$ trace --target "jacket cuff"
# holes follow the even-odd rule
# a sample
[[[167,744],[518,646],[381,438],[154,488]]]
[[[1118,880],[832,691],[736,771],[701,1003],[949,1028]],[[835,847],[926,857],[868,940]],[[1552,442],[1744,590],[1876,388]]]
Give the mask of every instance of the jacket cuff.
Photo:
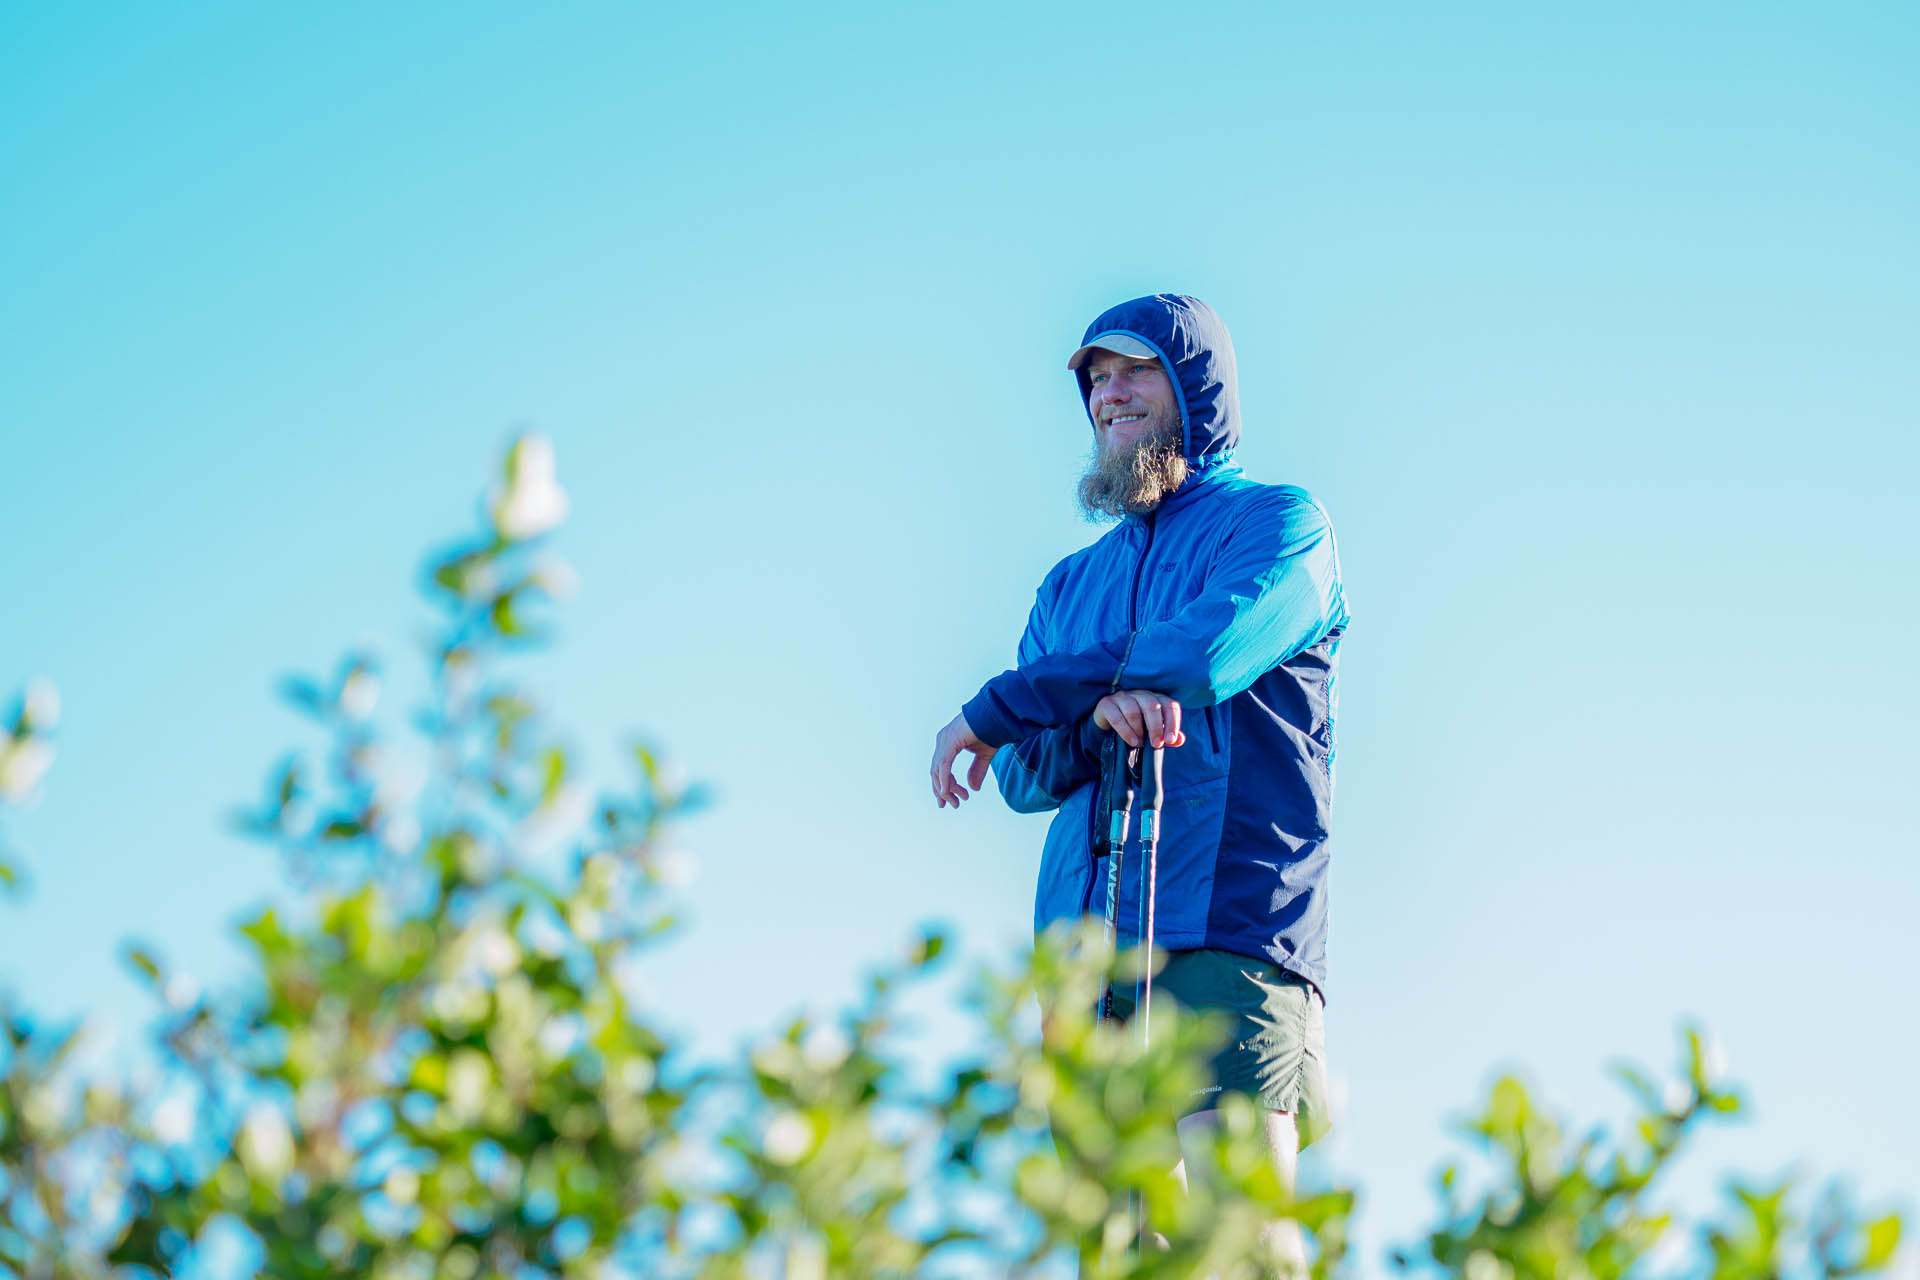
[[[1100,759],[1104,739],[1110,731],[1101,729],[1096,726],[1093,715],[1089,713],[1079,721],[1076,730],[1076,743],[1080,750],[1097,763]]]
[[[979,739],[990,747],[999,748],[1016,741],[1019,735],[1013,723],[1001,713],[989,687],[985,687],[960,709],[968,725]]]

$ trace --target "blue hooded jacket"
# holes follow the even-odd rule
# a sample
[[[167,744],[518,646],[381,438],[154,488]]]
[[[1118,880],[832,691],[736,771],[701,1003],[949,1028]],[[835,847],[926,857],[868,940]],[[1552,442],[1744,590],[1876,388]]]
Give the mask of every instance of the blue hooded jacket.
[[[1218,949],[1268,960],[1325,990],[1329,835],[1335,741],[1337,649],[1348,618],[1333,531],[1325,511],[1301,488],[1250,482],[1231,459],[1240,431],[1234,352],[1225,325],[1205,303],[1172,294],[1124,302],[1094,320],[1081,345],[1119,333],[1147,342],[1173,376],[1190,478],[1145,517],[1128,517],[1095,543],[1057,563],[1040,586],[1013,669],[991,679],[963,709],[969,726],[997,751],[992,765],[1005,800],[1021,813],[1057,809],[1043,851],[1035,904],[1035,930],[1104,908],[1104,832],[1094,832],[1101,736],[1090,716],[1098,699],[1118,689],[1148,689],[1180,701],[1185,745],[1165,751],[1155,941],[1169,950]],[[1123,946],[1132,943],[1139,884],[1127,875],[1118,912]],[[1085,368],[1077,371],[1083,403],[1089,390]]]

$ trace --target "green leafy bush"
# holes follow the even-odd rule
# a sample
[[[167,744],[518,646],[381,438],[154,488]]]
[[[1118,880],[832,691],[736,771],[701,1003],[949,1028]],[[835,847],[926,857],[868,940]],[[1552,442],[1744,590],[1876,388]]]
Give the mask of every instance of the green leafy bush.
[[[673,927],[669,826],[701,802],[649,748],[635,748],[627,789],[593,797],[531,696],[504,677],[502,659],[541,637],[542,616],[572,576],[543,543],[567,509],[544,441],[515,443],[481,531],[431,563],[424,588],[440,617],[416,739],[396,743],[377,726],[382,671],[371,655],[351,655],[329,679],[290,679],[284,695],[323,735],[323,761],[285,760],[240,824],[283,856],[293,894],[245,921],[248,972],[235,990],[199,994],[144,947],[126,951],[159,1005],[151,1045],[161,1069],[149,1084],[77,1077],[74,1028],[49,1028],[12,1005],[0,1009],[0,1273],[17,1277],[206,1274],[221,1261],[273,1277],[779,1276],[1058,1275],[1251,1277],[1271,1273],[1260,1230],[1276,1216],[1302,1224],[1318,1276],[1347,1270],[1348,1190],[1289,1198],[1270,1170],[1252,1106],[1229,1098],[1210,1158],[1184,1194],[1171,1173],[1179,1154],[1169,1121],[1221,1029],[1157,1003],[1152,1048],[1092,1018],[1097,990],[1136,963],[1107,953],[1097,932],[1052,936],[1008,967],[978,975],[971,1000],[980,1053],[931,1093],[910,1088],[897,1036],[900,991],[940,965],[947,938],[923,933],[833,1021],[800,1020],[764,1036],[741,1063],[694,1063],[635,996],[634,967]],[[1468,1132],[1496,1159],[1487,1185],[1471,1199],[1449,1170],[1440,1222],[1398,1266],[1470,1277],[1856,1275],[1885,1269],[1900,1238],[1897,1218],[1866,1219],[1835,1198],[1802,1215],[1786,1188],[1736,1189],[1731,1214],[1676,1252],[1677,1222],[1650,1199],[1659,1175],[1699,1125],[1740,1105],[1710,1074],[1695,1034],[1682,1077],[1665,1091],[1627,1072],[1643,1116],[1630,1143],[1573,1143],[1516,1080],[1498,1081]],[[24,797],[48,769],[57,698],[35,686],[0,735],[0,802]],[[572,850],[561,873],[529,853],[558,841]],[[1135,1250],[1135,1205],[1143,1205],[1159,1241]],[[0,843],[0,885],[16,885],[20,860]],[[421,782],[408,782],[407,746],[425,760]],[[1038,1033],[1026,1013],[1036,999],[1052,1013]]]

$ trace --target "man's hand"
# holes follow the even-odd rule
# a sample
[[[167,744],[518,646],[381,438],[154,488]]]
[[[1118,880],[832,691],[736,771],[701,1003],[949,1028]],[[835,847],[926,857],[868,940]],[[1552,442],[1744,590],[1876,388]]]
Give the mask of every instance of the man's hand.
[[[991,760],[997,749],[987,745],[976,736],[962,713],[957,715],[936,734],[930,773],[933,791],[938,807],[944,807],[950,803],[956,807],[971,794],[952,774],[952,767],[961,751],[970,751],[973,757],[967,772],[967,784],[976,792],[983,786]]]
[[[1092,716],[1098,728],[1114,731],[1130,748],[1138,749],[1144,745],[1156,747],[1179,747],[1186,739],[1180,728],[1182,706],[1170,696],[1146,690],[1126,690],[1107,695],[1097,703]]]

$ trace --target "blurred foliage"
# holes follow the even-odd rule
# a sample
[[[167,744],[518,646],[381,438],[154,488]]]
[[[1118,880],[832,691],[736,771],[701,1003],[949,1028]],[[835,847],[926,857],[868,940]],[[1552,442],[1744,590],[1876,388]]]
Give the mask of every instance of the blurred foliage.
[[[60,711],[58,694],[50,682],[35,679],[19,697],[10,715],[0,725],[0,807],[25,803],[33,796],[41,779],[55,759],[51,736]],[[0,896],[19,892],[24,886],[24,873],[19,856],[10,850],[5,838],[4,828],[0,828]]]
[[[351,654],[330,677],[289,679],[282,694],[318,731],[323,750],[287,757],[237,823],[282,854],[294,894],[243,923],[250,972],[235,990],[204,993],[137,944],[125,956],[157,998],[151,1069],[126,1080],[76,1065],[82,1034],[0,1005],[0,1275],[23,1277],[253,1273],[282,1277],[754,1276],[1062,1275],[1255,1277],[1275,1272],[1262,1229],[1281,1217],[1301,1224],[1317,1277],[1344,1273],[1351,1191],[1289,1195],[1270,1169],[1254,1107],[1232,1097],[1188,1193],[1173,1178],[1179,1154],[1171,1122],[1223,1029],[1156,1000],[1152,1046],[1091,1016],[1102,982],[1131,979],[1137,958],[1109,954],[1097,931],[1049,936],[1012,968],[979,974],[971,998],[978,1052],[931,1090],[910,1084],[901,992],[938,967],[949,940],[926,931],[835,1019],[802,1018],[760,1039],[741,1063],[692,1063],[645,1007],[638,967],[674,926],[671,887],[685,870],[668,837],[700,799],[652,748],[634,747],[628,786],[596,797],[531,696],[504,676],[505,658],[541,637],[544,613],[573,577],[543,543],[568,510],[548,445],[532,436],[513,445],[478,534],[432,560],[423,589],[438,612],[427,703],[400,734],[381,718],[382,667],[370,654]],[[1473,1277],[1850,1276],[1885,1270],[1900,1239],[1897,1218],[1868,1219],[1837,1194],[1802,1212],[1788,1187],[1734,1188],[1729,1212],[1676,1251],[1679,1224],[1647,1197],[1698,1124],[1738,1108],[1691,1034],[1685,1072],[1664,1091],[1629,1070],[1642,1119],[1629,1143],[1570,1142],[1516,1080],[1500,1080],[1467,1132],[1494,1159],[1483,1190],[1469,1201],[1448,1169],[1441,1221],[1400,1267]],[[23,696],[0,737],[0,803],[24,801],[47,772],[58,699],[39,683]],[[0,886],[21,876],[0,839]],[[1157,1239],[1134,1248],[1141,1205]]]
[[[1741,1112],[1743,1099],[1717,1078],[1716,1055],[1699,1029],[1688,1029],[1680,1074],[1661,1087],[1632,1066],[1615,1069],[1639,1112],[1630,1139],[1610,1143],[1600,1134],[1572,1144],[1560,1122],[1536,1103],[1522,1083],[1509,1075],[1496,1080],[1482,1109],[1461,1127],[1493,1164],[1484,1189],[1474,1197],[1464,1195],[1460,1166],[1448,1166],[1439,1176],[1442,1218],[1418,1248],[1399,1251],[1394,1260],[1402,1270],[1493,1280],[1683,1275],[1745,1280],[1790,1276],[1837,1277],[1878,1273],[1890,1266],[1902,1225],[1896,1214],[1868,1219],[1852,1206],[1837,1186],[1830,1187],[1809,1215],[1791,1207],[1795,1188],[1790,1178],[1761,1191],[1735,1182],[1726,1212],[1691,1233],[1650,1197],[1659,1178],[1702,1122]]]

